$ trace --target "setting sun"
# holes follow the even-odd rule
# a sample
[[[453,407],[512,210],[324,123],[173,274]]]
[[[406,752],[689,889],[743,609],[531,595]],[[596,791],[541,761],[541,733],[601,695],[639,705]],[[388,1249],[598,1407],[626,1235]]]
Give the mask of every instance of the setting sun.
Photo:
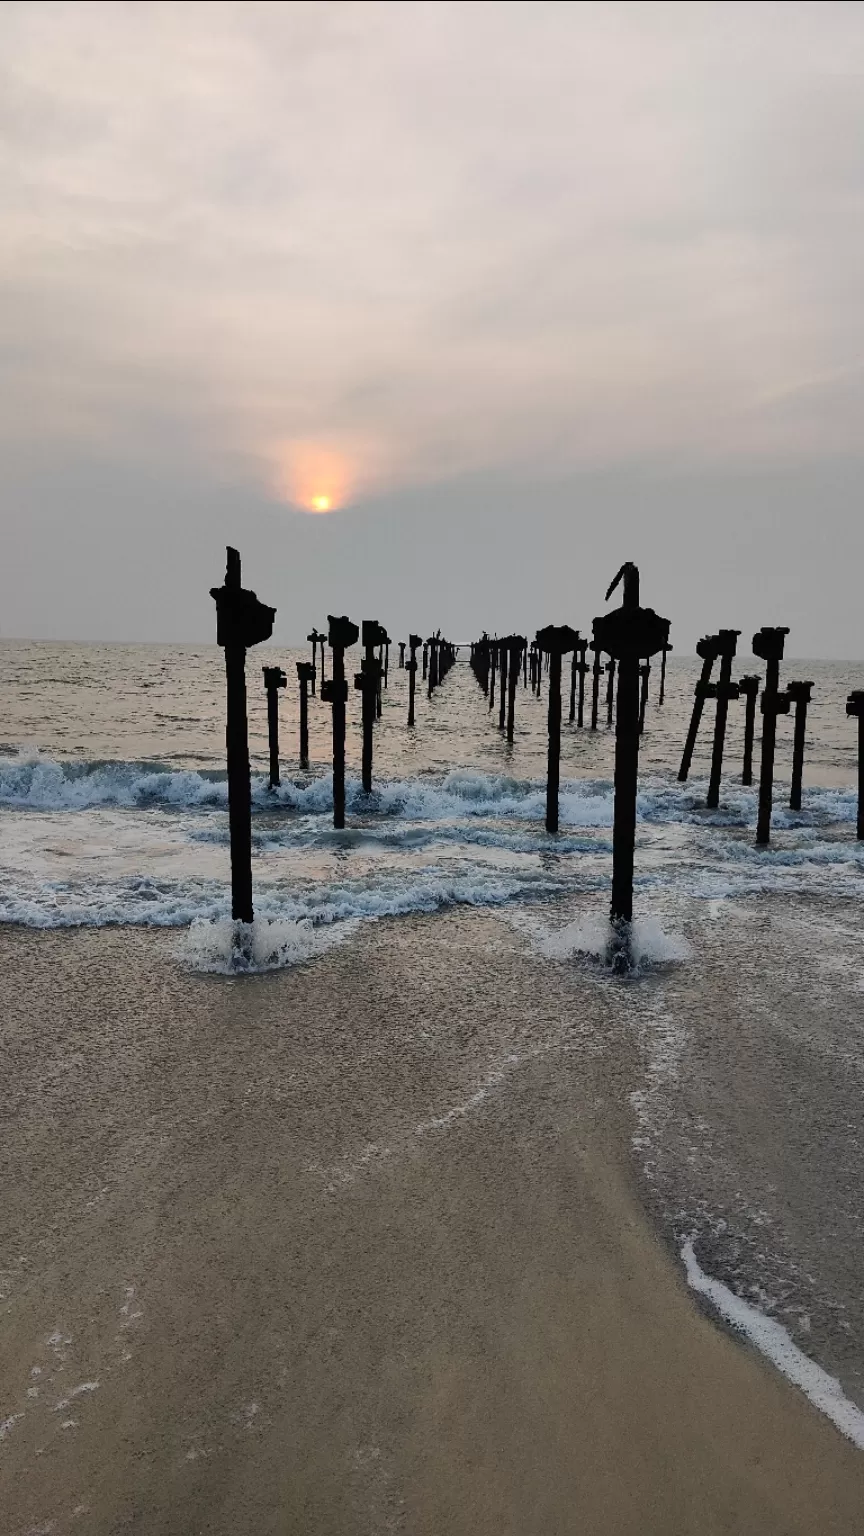
[[[331,503],[329,497],[325,495],[318,495],[313,497],[312,504],[313,509],[318,512],[326,512],[330,510]]]

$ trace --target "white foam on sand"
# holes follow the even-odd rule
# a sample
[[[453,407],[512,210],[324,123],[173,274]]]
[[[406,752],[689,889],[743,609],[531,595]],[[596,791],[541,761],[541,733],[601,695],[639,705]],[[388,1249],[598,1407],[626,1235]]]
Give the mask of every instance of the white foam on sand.
[[[551,959],[565,960],[580,954],[605,960],[611,952],[615,935],[608,916],[595,913],[582,916],[554,931],[539,922],[521,920],[514,915],[513,925],[527,933],[538,952]],[[648,916],[636,919],[631,926],[630,949],[632,960],[637,969],[647,965],[678,963],[688,960],[693,952],[684,936],[666,932],[656,918]]]
[[[256,918],[252,926],[227,919],[212,921],[195,919],[179,945],[178,956],[192,970],[221,974],[258,973],[286,968],[313,959],[350,937],[356,931],[357,921],[347,920],[335,925],[317,926],[306,920]]]
[[[695,1258],[692,1239],[682,1244],[681,1253],[689,1286],[708,1299],[725,1320],[749,1339],[792,1382],[802,1390],[814,1406],[829,1418],[840,1431],[860,1449],[864,1449],[864,1413],[845,1396],[839,1383],[799,1349],[785,1328],[774,1319],[768,1317],[737,1296],[721,1282],[705,1274]]]

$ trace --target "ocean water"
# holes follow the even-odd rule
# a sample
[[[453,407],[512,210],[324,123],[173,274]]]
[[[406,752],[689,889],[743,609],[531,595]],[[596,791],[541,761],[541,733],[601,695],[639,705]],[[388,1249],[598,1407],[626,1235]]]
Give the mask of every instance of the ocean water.
[[[564,725],[562,747],[561,834],[551,841],[543,829],[547,702],[519,689],[513,746],[503,741],[468,665],[459,662],[431,700],[419,694],[416,729],[407,731],[407,673],[392,666],[375,745],[375,788],[368,798],[359,785],[359,694],[348,701],[348,829],[336,834],[331,826],[330,711],[316,696],[310,706],[310,771],[297,769],[298,709],[295,661],[308,653],[278,653],[267,648],[248,657],[256,912],[264,919],[325,925],[459,904],[510,904],[594,889],[601,904],[610,878],[613,735],[603,724],[596,734]],[[40,926],[128,923],[181,927],[230,916],[222,653],[215,647],[83,646],[0,643],[0,920]],[[698,663],[671,659],[664,707],[656,707],[658,674],[653,675],[641,761],[638,879],[640,891],[685,890],[702,901],[764,891],[861,893],[864,858],[849,830],[855,816],[855,728],[843,711],[846,693],[861,680],[854,666],[802,663],[786,671],[815,679],[803,812],[788,812],[792,721],[780,719],[774,845],[770,856],[754,850],[755,792],[739,785],[742,710],[732,708],[722,806],[714,814],[703,811],[712,727],[708,709],[688,785],[675,780]],[[267,783],[266,710],[260,668],[263,662],[284,664],[291,683],[281,698],[282,787],[271,792]]]
[[[251,961],[257,969],[308,962],[376,920],[464,907],[491,908],[549,966],[571,966],[581,994],[632,1036],[640,1071],[629,1087],[634,1165],[658,1222],[705,1296],[722,1295],[767,1318],[864,1408],[864,945],[864,846],[856,842],[857,726],[845,713],[845,695],[864,681],[864,665],[791,661],[781,676],[813,679],[802,812],[788,810],[792,720],[779,719],[772,847],[755,848],[756,792],[740,785],[743,706],[731,706],[720,808],[704,810],[714,718],[708,704],[688,785],[675,779],[700,663],[670,657],[665,706],[657,707],[658,671],[653,672],[641,756],[635,894],[640,975],[622,983],[600,965],[611,876],[613,732],[575,729],[562,726],[561,833],[545,834],[546,697],[517,691],[515,743],[504,742],[463,654],[431,701],[418,684],[416,728],[407,731],[407,676],[393,659],[375,744],[373,794],[365,796],[359,783],[359,694],[348,701],[348,828],[332,829],[329,710],[316,698],[310,702],[311,769],[299,772],[296,661],[310,654],[265,648],[248,657],[256,923]],[[217,647],[89,646],[0,642],[0,921],[39,929],[130,924],[176,929],[178,965],[205,971],[230,970],[232,939],[224,749],[224,664]],[[282,786],[267,788],[266,706],[260,667],[283,664],[290,682],[281,699]],[[743,656],[736,673],[761,669]]]

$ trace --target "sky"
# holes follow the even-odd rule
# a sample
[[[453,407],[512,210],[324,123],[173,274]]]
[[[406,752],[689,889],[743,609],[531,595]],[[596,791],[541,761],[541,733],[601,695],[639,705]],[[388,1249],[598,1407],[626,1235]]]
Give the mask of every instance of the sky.
[[[332,611],[381,619],[394,635],[440,627],[456,639],[567,622],[586,630],[623,559],[641,564],[643,600],[671,619],[678,650],[709,629],[790,624],[789,654],[864,658],[862,471],[864,440],[864,7],[856,3],[424,3],[100,4],[6,3],[0,10],[0,636],[209,642],[216,637],[210,586],[222,580],[226,541],[241,548],[244,581],[278,609],[275,639],[290,644]]]

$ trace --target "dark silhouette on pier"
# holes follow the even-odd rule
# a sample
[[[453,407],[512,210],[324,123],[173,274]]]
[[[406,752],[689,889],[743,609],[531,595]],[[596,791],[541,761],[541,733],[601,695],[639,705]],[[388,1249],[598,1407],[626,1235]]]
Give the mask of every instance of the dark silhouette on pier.
[[[321,700],[332,705],[333,757],[333,810],[334,828],[341,829],[345,827],[345,733],[348,686],[345,674],[344,652],[359,639],[359,628],[346,616],[335,617],[328,615],[330,648],[332,652],[332,677],[321,685]]]
[[[644,661],[639,670],[641,683],[638,727],[640,736],[644,733],[650,674],[651,666],[649,661]]]
[[[557,833],[559,825],[560,744],[561,732],[561,685],[562,657],[574,649],[579,639],[578,632],[567,626],[549,626],[538,632],[538,642],[542,653],[549,656],[547,789],[545,826],[548,833]]]
[[[857,817],[857,840],[864,840],[864,690],[854,690],[847,696],[846,709],[847,716],[856,717],[858,721],[858,794]]]
[[[308,693],[310,685],[314,685],[315,668],[309,662],[298,662],[296,666],[299,685],[299,760],[301,769],[308,769],[309,763],[308,705]]]
[[[592,687],[591,730],[596,732],[598,725],[600,678],[604,670],[601,660],[601,651],[596,642],[592,641],[590,647],[594,654],[594,659],[592,669]]]
[[[720,670],[718,682],[706,684],[705,696],[716,699],[715,728],[712,753],[712,760],[706,804],[708,809],[718,808],[729,701],[739,698],[739,686],[731,681],[732,662],[736,653],[739,630],[723,629],[714,637],[715,651],[720,660]]]
[[[386,632],[376,620],[365,620],[362,624],[362,643],[364,650],[360,672],[355,674],[354,685],[361,694],[362,718],[362,782],[364,791],[368,794],[372,788],[373,746],[373,731],[378,712],[378,702],[382,670],[381,653]]]
[[[271,638],[276,610],[260,602],[254,591],[241,587],[241,555],[229,545],[224,585],[210,590],[217,609],[217,642],[225,651],[227,695],[226,742],[232,882],[232,918],[251,925],[253,918],[251,857],[251,785],[246,697],[245,660],[247,649]]]
[[[407,724],[410,729],[415,726],[415,697],[416,675],[418,665],[416,655],[417,650],[422,644],[421,637],[413,634],[409,638],[409,659],[406,665],[409,675],[409,706]]]
[[[267,698],[269,761],[269,780],[271,788],[278,787],[280,782],[278,701],[278,691],[285,688],[287,684],[287,676],[280,667],[263,667],[264,684]]]
[[[706,635],[697,642],[697,655],[702,658],[702,670],[694,690],[694,703],[678,776],[679,782],[686,782],[688,776],[706,698],[708,697],[713,664],[717,657],[719,641],[717,635]]]
[[[788,627],[764,627],[753,636],[753,653],[766,661],[766,676],[761,699],[761,710],[763,719],[758,812],[756,839],[757,845],[768,845],[770,838],[770,827],[773,793],[773,779],[777,715],[789,712],[790,702],[788,693],[782,693],[779,688],[779,664],[783,657],[786,636],[789,632]]]
[[[617,969],[627,969],[631,963],[630,926],[632,922],[639,740],[639,672],[641,659],[656,655],[668,640],[669,621],[639,604],[639,571],[632,562],[625,562],[606,592],[607,601],[620,582],[623,588],[622,607],[593,620],[595,655],[602,651],[617,662],[618,678],[616,729],[612,896],[610,914],[614,934],[612,960]]]
[[[802,802],[803,765],[805,748],[807,712],[814,684],[809,680],[793,680],[787,684],[786,693],[791,703],[795,705],[792,776],[789,807],[794,810],[800,810]]]
[[[748,786],[752,785],[753,779],[752,761],[755,730],[756,701],[762,685],[761,676],[748,674],[738,679],[739,696],[745,697],[745,715],[742,784]]]
[[[324,647],[326,635],[318,631],[316,626],[307,637],[312,646],[312,663],[311,692],[314,697],[316,691],[315,680],[318,660],[317,649],[320,643],[321,651],[321,679],[323,684],[324,676]]]
[[[658,706],[663,706],[665,699],[666,664],[668,654],[672,651],[673,646],[667,642],[662,649],[661,656],[660,689],[659,688]]]

